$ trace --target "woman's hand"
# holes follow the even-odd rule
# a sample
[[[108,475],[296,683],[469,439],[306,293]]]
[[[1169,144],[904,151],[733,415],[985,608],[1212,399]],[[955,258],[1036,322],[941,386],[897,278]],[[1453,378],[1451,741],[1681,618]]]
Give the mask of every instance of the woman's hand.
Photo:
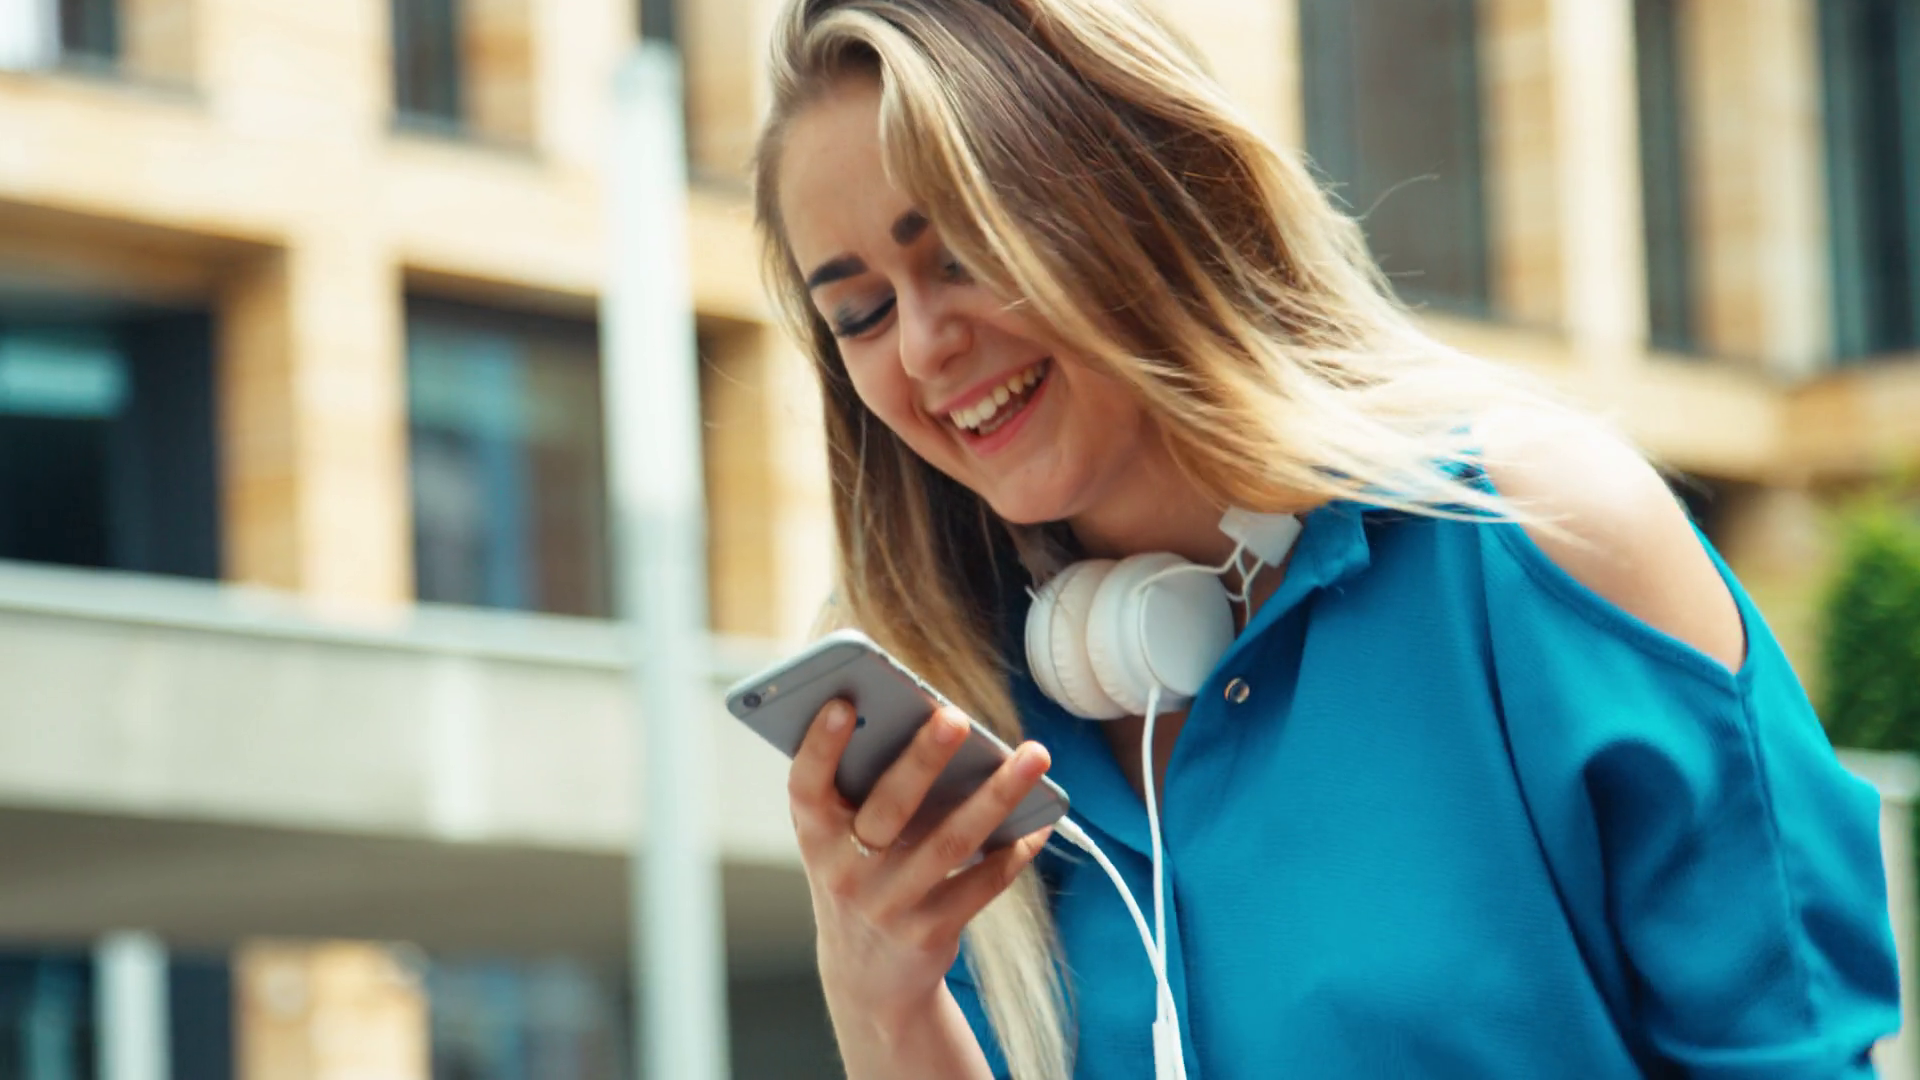
[[[990,834],[1026,796],[1051,763],[1039,743],[1023,743],[981,788],[922,836],[905,843],[901,837],[933,783],[968,735],[969,720],[955,708],[938,709],[857,810],[838,792],[833,779],[854,727],[854,712],[844,701],[828,704],[812,723],[791,767],[789,786],[792,814],[813,898],[822,982],[851,1074],[858,1059],[899,1064],[899,1043],[947,1027],[957,1013],[943,979],[957,957],[961,934],[970,919],[1007,888],[1044,845],[1052,829],[1043,829],[972,862]],[[923,1076],[946,1071],[929,1067]]]

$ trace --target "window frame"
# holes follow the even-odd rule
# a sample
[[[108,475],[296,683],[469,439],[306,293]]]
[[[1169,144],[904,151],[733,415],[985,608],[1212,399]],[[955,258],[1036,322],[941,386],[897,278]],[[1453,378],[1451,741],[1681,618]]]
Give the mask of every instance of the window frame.
[[[415,527],[410,544],[417,602],[589,618],[609,618],[613,610],[611,493],[605,466],[605,341],[595,318],[538,313],[409,290],[405,300],[409,503]],[[429,440],[480,481],[473,489],[484,502],[472,522],[472,573],[462,594],[427,569],[438,534],[430,534],[429,522],[443,522],[421,509],[430,462],[420,454]],[[539,435],[553,429],[552,405],[568,398],[547,395],[542,389],[591,378],[590,406],[570,428],[589,428],[595,451],[576,458],[558,486],[547,469],[570,450]],[[566,522],[580,546],[575,550],[550,547],[554,522]],[[573,567],[571,583],[552,577],[559,566]],[[454,385],[459,387],[457,403],[438,395]],[[443,378],[450,368],[464,369],[458,381]],[[586,501],[569,503],[568,491]]]
[[[63,65],[90,66],[118,66],[124,47],[119,0],[56,0],[60,61]]]
[[[1850,0],[1818,4],[1829,235],[1828,250],[1832,313],[1831,347],[1838,365],[1872,362],[1920,349],[1920,0]],[[1895,262],[1897,281],[1885,284],[1875,281],[1875,261]],[[1863,42],[1887,48],[1891,52],[1863,58],[1854,50]],[[1894,21],[1889,33],[1859,23],[1878,15]],[[1892,82],[1891,93],[1876,93],[1875,77]],[[1890,230],[1883,218],[1890,213],[1900,216],[1899,227]],[[1892,118],[1870,115],[1875,108],[1895,110]],[[1874,250],[1875,239],[1894,250]]]
[[[1376,253],[1400,297],[1410,305],[1452,315],[1488,320],[1495,315],[1495,249],[1492,227],[1490,171],[1484,135],[1487,103],[1482,77],[1481,17],[1476,0],[1454,0],[1456,24],[1465,27],[1457,49],[1450,50],[1454,88],[1460,103],[1458,122],[1451,134],[1452,152],[1462,164],[1462,176],[1440,179],[1449,195],[1449,214],[1460,222],[1459,235],[1466,240],[1453,268],[1468,282],[1467,294],[1423,288],[1420,268],[1392,266],[1392,253]],[[1364,230],[1375,205],[1357,205],[1353,192],[1379,186],[1380,177],[1368,176],[1361,155],[1362,89],[1353,75],[1359,66],[1354,59],[1361,38],[1355,24],[1363,15],[1350,0],[1300,0],[1301,78],[1306,149],[1323,183],[1333,184],[1332,195],[1360,218]],[[1377,204],[1408,183],[1427,177],[1397,177],[1370,201]],[[1368,230],[1370,251],[1374,249],[1372,230]]]
[[[1647,344],[1652,348],[1691,356],[1699,352],[1693,236],[1693,200],[1688,133],[1690,120],[1681,11],[1684,0],[1634,0],[1635,74],[1647,311]]]
[[[465,60],[462,46],[464,22],[462,0],[389,0],[390,22],[392,105],[395,127],[409,131],[455,135],[465,135],[468,125]],[[424,25],[438,18],[444,27],[444,49],[442,69],[419,75],[425,101],[409,100],[416,86],[411,67],[413,50]]]

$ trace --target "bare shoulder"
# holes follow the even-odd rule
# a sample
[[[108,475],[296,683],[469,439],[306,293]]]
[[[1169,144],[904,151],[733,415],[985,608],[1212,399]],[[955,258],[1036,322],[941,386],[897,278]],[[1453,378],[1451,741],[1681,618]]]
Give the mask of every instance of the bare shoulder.
[[[1527,531],[1537,545],[1572,577],[1618,607],[1735,670],[1743,663],[1746,642],[1735,601],[1692,529],[1686,513],[1659,473],[1632,447],[1597,424],[1520,416],[1501,416],[1486,425],[1487,474],[1502,493],[1556,525],[1561,532],[1529,525]]]

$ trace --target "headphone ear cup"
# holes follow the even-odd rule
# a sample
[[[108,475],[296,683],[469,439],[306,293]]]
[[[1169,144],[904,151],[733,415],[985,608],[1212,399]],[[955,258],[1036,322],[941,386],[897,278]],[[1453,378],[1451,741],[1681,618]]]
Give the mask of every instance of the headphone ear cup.
[[[1161,688],[1161,708],[1177,708],[1188,704],[1230,646],[1234,636],[1232,612],[1224,587],[1212,573],[1199,568],[1161,578],[1142,589],[1142,583],[1167,570],[1192,564],[1169,553],[1151,553],[1123,559],[1104,579],[1089,614],[1086,637],[1089,659],[1104,691],[1132,714],[1144,714],[1153,687]]]
[[[1129,601],[1141,582],[1153,574],[1180,564],[1185,561],[1166,552],[1131,556],[1121,561],[1105,578],[1090,607],[1086,635],[1090,663],[1104,691],[1131,715],[1144,715],[1152,687],[1151,674],[1141,660],[1137,627],[1129,616],[1136,606]]]
[[[1025,639],[1029,669],[1042,692],[1076,716],[1091,720],[1108,720],[1127,715],[1123,708],[1103,692],[1088,656],[1085,632],[1089,610],[1099,587],[1115,565],[1112,560],[1087,560],[1070,565],[1039,590],[1027,617]]]

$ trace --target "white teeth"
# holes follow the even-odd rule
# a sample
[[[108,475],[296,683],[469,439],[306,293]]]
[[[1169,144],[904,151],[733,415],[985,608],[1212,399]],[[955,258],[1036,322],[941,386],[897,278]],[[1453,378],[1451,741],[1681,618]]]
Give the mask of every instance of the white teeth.
[[[963,429],[972,430],[978,429],[997,414],[1001,408],[1039,382],[1044,373],[1044,361],[1013,375],[973,405],[950,413],[949,417],[952,422]]]

